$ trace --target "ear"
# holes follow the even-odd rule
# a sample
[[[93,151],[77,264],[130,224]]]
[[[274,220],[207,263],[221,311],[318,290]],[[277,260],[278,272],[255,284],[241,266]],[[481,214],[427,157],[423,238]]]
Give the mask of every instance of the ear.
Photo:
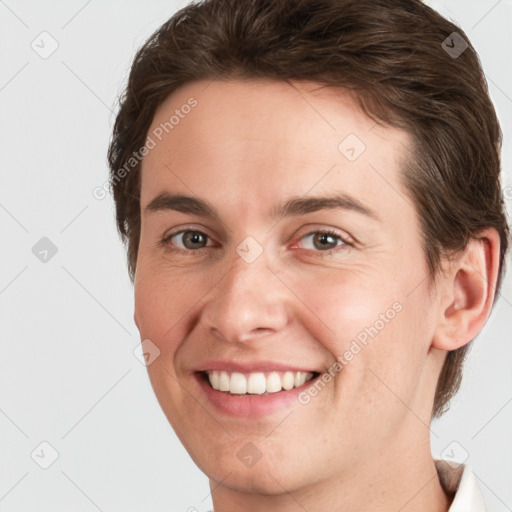
[[[500,245],[500,238],[498,232],[493,228],[488,228],[479,234],[478,238],[471,239],[454,261],[448,264],[448,269],[445,275],[440,275],[442,294],[439,302],[438,321],[432,341],[432,347],[447,351],[455,350],[469,343],[482,329],[492,309],[499,267]]]

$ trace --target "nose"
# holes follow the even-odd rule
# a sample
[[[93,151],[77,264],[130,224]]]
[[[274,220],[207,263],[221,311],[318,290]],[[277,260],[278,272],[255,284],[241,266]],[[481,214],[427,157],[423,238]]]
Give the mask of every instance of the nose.
[[[246,342],[252,339],[270,335],[284,328],[287,324],[289,316],[288,307],[291,292],[267,265],[263,254],[255,262],[248,263],[235,255],[233,264],[208,295],[209,299],[202,310],[201,318],[204,326],[208,329],[210,334],[229,342]]]

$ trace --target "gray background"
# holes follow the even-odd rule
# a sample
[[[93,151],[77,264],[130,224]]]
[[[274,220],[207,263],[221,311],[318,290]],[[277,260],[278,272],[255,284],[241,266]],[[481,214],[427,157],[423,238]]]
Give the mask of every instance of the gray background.
[[[0,361],[0,511],[165,511],[207,510],[211,505],[207,478],[195,467],[168,424],[154,396],[145,367],[133,353],[140,341],[133,320],[133,291],[127,275],[124,252],[115,229],[112,198],[96,199],[91,191],[107,181],[106,151],[114,116],[115,99],[125,81],[133,54],[146,37],[186,2],[82,1],[48,2],[0,0],[0,170],[1,174],[0,207],[2,262],[0,269],[1,332]],[[509,272],[498,303],[471,353],[462,389],[449,414],[432,425],[433,454],[466,461],[474,467],[490,512],[512,511],[512,326],[512,284]],[[480,54],[504,134],[503,166],[508,210],[512,209],[512,131],[511,0],[428,2],[463,28]],[[46,236],[58,250],[43,263],[31,249]],[[51,463],[53,450],[59,455],[47,469],[40,467]],[[59,47],[49,56],[53,44]]]

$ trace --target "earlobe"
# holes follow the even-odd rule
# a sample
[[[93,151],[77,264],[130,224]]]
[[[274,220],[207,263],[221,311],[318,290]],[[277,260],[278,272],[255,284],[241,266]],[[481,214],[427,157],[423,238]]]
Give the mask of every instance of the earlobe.
[[[500,241],[498,232],[493,228],[489,228],[479,234],[478,238],[470,240],[467,246],[450,265],[449,271],[442,277],[443,287],[446,291],[439,305],[438,321],[432,342],[433,347],[448,351],[457,349],[465,345],[475,338],[485,324],[492,308],[494,298],[499,267]]]

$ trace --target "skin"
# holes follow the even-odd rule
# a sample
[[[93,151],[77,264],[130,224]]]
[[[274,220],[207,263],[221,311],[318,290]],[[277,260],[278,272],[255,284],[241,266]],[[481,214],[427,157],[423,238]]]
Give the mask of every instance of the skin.
[[[485,232],[448,264],[433,287],[422,250],[418,214],[399,177],[412,141],[406,132],[376,124],[362,113],[350,93],[309,82],[255,81],[201,81],[187,84],[170,95],[157,111],[148,135],[193,96],[199,103],[143,158],[141,190],[141,232],[135,283],[135,321],[143,339],[151,339],[161,353],[148,367],[149,378],[164,413],[195,463],[209,477],[215,512],[242,510],[317,511],[447,511],[451,502],[439,483],[431,454],[429,430],[435,385],[447,352],[468,343],[482,329],[491,309],[499,255],[499,237],[493,229]],[[296,401],[273,414],[256,418],[235,418],[217,411],[205,397],[192,371],[207,358],[240,361],[267,360],[326,370],[349,349],[354,338],[398,302],[403,309],[305,405]],[[374,210],[379,221],[352,210],[327,209],[277,221],[268,215],[274,207],[293,196],[331,195],[335,191],[347,194]],[[208,202],[218,212],[219,220],[173,210],[146,212],[145,208],[154,197],[163,192],[188,194]],[[355,134],[367,147],[355,161],[349,161],[337,148],[348,134]],[[255,238],[264,252],[249,264],[235,250],[248,236]],[[236,455],[249,441],[259,449],[261,460],[247,468]],[[159,241],[182,228],[206,234],[195,245],[178,234],[162,246]],[[341,237],[324,241],[331,254],[309,234],[330,227]]]

